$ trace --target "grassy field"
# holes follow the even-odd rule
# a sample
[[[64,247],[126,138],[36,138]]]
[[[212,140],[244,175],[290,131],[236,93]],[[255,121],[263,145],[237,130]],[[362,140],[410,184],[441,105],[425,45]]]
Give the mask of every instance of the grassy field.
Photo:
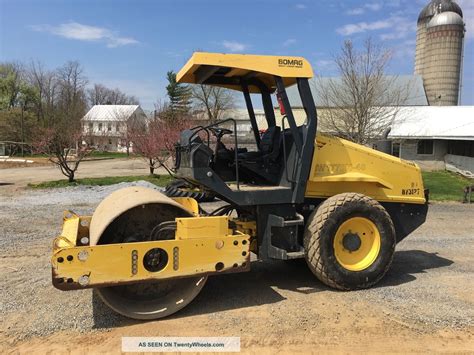
[[[172,179],[172,177],[168,175],[145,175],[141,176],[117,176],[113,177],[93,178],[76,179],[76,181],[70,184],[66,179],[62,180],[51,181],[34,184],[28,184],[29,187],[34,188],[55,188],[71,186],[86,185],[97,185],[99,186],[110,185],[123,182],[131,182],[140,180],[144,180],[154,184],[158,186],[164,186],[168,184]]]
[[[127,154],[126,153],[118,152],[106,152],[94,151],[86,158],[127,158]],[[133,156],[132,154],[129,156]]]
[[[434,171],[432,172],[422,172],[425,188],[430,189],[430,200],[437,201],[462,201],[463,197],[463,190],[465,186],[474,184],[474,181],[447,171]]]
[[[86,159],[103,158],[126,158],[128,157],[126,153],[120,152],[94,151],[87,155]],[[23,158],[20,153],[15,155],[16,156],[12,156],[12,158],[27,159],[44,158],[48,158],[48,156],[44,154],[26,154]],[[134,155],[130,153],[130,157],[134,157]]]
[[[474,181],[446,171],[436,171],[432,172],[422,172],[425,188],[430,189],[430,200],[435,201],[462,201],[464,187],[470,184],[474,184]],[[164,186],[169,183],[172,179],[169,175],[157,175],[153,176],[146,175],[142,176],[123,176],[96,178],[90,178],[78,179],[74,182],[70,183],[66,180],[51,181],[28,185],[32,188],[51,188],[84,185],[109,185],[124,182],[129,182],[143,180],[150,182],[158,186]]]

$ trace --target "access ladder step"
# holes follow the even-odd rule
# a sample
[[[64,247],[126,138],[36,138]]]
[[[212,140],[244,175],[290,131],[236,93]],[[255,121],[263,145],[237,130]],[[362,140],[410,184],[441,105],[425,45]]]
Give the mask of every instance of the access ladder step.
[[[286,255],[288,260],[293,259],[297,259],[306,257],[304,251],[299,251],[297,252],[287,252]]]

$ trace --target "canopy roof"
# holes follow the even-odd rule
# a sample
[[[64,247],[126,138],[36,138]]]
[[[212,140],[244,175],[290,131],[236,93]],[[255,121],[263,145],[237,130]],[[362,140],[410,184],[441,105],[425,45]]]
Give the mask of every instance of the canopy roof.
[[[267,90],[271,92],[275,91],[275,85],[274,76],[281,76],[286,87],[290,86],[296,83],[296,78],[309,78],[313,77],[313,73],[310,63],[305,59],[301,57],[275,56],[213,53],[195,52],[177,75],[177,81],[181,83],[206,84],[220,86],[236,90],[242,91],[241,82],[247,82],[249,86],[249,91],[253,93],[258,93],[262,88],[258,86],[263,84],[263,88]]]

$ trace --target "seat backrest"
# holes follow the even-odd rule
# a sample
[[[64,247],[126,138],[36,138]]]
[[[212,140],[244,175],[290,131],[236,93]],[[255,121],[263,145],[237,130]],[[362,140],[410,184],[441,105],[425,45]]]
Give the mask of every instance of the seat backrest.
[[[184,147],[184,146],[188,146],[189,143],[198,143],[202,143],[202,139],[200,138],[198,134],[194,135],[191,142],[190,142],[190,138],[192,137],[195,132],[195,131],[188,129],[186,129],[182,131],[180,135],[180,145]]]
[[[276,126],[272,127],[269,127],[263,134],[260,141],[260,151],[261,151],[263,155],[269,154],[275,151],[275,150],[279,150],[280,140],[280,135],[281,131],[280,127]]]

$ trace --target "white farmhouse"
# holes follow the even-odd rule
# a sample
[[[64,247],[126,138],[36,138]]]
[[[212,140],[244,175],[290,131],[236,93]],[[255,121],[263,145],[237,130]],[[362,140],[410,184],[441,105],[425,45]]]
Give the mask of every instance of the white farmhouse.
[[[148,118],[142,108],[138,105],[94,105],[82,119],[83,132],[85,143],[101,151],[115,151],[126,152],[127,148],[131,148],[131,144],[129,136],[129,132],[132,125],[140,127],[145,127]]]

